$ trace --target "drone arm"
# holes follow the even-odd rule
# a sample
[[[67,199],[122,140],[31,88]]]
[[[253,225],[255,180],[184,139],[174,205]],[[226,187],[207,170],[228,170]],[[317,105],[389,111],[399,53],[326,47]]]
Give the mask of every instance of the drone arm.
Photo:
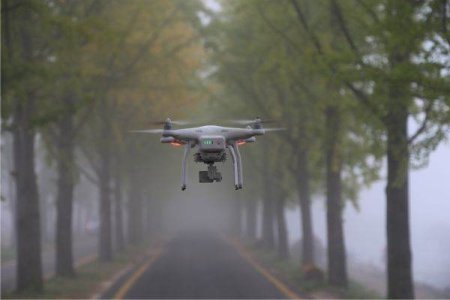
[[[235,151],[237,167],[238,180],[238,184],[239,188],[242,188],[243,186],[243,180],[242,163],[241,156],[238,148],[237,143],[233,143],[232,146],[234,151]]]
[[[187,158],[189,154],[191,148],[191,144],[190,143],[186,143],[184,146],[184,153],[182,163],[182,184],[181,189],[184,190],[186,189],[186,180],[187,182],[186,174],[186,170]]]
[[[234,183],[237,190],[239,187],[239,182],[238,171],[237,160],[234,148],[233,146],[229,146],[228,148],[230,152],[232,159],[233,165]]]

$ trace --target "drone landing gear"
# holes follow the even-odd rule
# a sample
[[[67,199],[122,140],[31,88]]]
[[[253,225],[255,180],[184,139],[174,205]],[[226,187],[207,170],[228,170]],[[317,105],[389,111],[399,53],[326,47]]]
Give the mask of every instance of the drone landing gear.
[[[228,146],[232,159],[233,163],[234,179],[235,186],[235,190],[238,190],[243,188],[242,164],[242,162],[240,154],[238,147],[236,143],[233,143]]]
[[[210,183],[215,182],[213,181],[219,182],[222,180],[222,176],[220,172],[217,171],[217,167],[215,166],[211,163],[212,164],[208,164],[208,170],[206,171],[200,171],[199,174],[199,182],[202,183]]]
[[[184,147],[184,153],[182,163],[182,170],[181,189],[182,191],[186,190],[186,181],[187,183],[186,174],[186,168],[187,158],[191,148],[192,147],[190,143],[186,143]]]

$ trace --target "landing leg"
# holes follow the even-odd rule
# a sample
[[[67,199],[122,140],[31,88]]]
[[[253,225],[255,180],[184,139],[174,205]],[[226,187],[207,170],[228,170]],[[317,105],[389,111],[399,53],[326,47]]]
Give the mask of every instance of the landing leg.
[[[237,162],[236,155],[233,146],[229,146],[228,148],[230,152],[232,159],[233,167],[234,181],[235,189],[238,190],[239,188],[239,182],[238,175]]]
[[[186,168],[187,158],[189,154],[191,147],[190,143],[186,143],[184,147],[184,153],[182,163],[182,174],[181,185],[181,189],[183,192],[186,188],[186,184],[187,180],[186,175]]]
[[[232,146],[235,152],[236,156],[238,180],[238,188],[241,189],[243,188],[243,181],[242,162],[240,153],[238,147],[236,143],[233,143]]]

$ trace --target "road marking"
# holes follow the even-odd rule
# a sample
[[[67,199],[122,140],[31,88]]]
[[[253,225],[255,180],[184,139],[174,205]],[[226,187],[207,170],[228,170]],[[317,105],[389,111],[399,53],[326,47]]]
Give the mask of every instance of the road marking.
[[[298,294],[293,291],[281,281],[275,277],[254,259],[248,252],[237,240],[233,239],[228,239],[230,242],[243,258],[246,260],[259,272],[270,282],[286,296],[286,298],[293,299],[302,299]]]
[[[143,274],[160,256],[162,253],[162,247],[158,247],[148,260],[137,270],[134,273],[122,286],[116,293],[112,298],[115,299],[124,299],[124,297],[129,290]]]

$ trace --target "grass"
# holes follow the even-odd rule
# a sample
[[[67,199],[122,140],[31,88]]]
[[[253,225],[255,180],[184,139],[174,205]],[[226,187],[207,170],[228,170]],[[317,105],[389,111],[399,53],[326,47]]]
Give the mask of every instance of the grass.
[[[54,277],[45,282],[45,286],[43,292],[37,293],[33,291],[14,292],[2,294],[2,299],[88,299],[95,293],[102,282],[109,279],[122,269],[135,258],[143,254],[148,248],[148,243],[129,248],[121,254],[117,254],[113,262],[103,262],[95,261],[82,266],[77,269],[76,276],[71,278],[61,277]]]
[[[291,260],[287,261],[279,259],[277,255],[274,251],[262,248],[250,243],[246,243],[247,248],[264,264],[280,275],[298,289],[308,294],[313,294],[319,292],[324,292],[336,298],[355,299],[380,299],[383,297],[359,283],[350,280],[348,288],[345,289],[333,287],[329,285],[324,281],[309,281],[305,280],[299,264],[294,262]]]

